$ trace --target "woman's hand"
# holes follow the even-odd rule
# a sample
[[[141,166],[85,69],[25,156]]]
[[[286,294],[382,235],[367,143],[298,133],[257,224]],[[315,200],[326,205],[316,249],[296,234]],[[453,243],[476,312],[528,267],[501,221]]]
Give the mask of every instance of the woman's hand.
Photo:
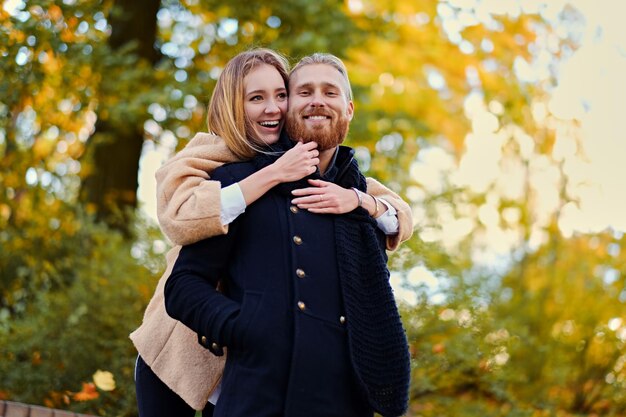
[[[297,197],[291,201],[301,209],[306,209],[314,213],[323,214],[341,214],[349,212],[353,210],[358,206],[359,200],[354,190],[341,187],[333,183],[320,180],[313,180],[311,179],[307,181],[313,186],[305,188],[293,190],[292,194]]]
[[[313,142],[304,143],[298,142],[293,148],[286,152],[278,159],[272,165],[280,182],[293,182],[305,177],[313,173],[319,164],[319,152],[317,149],[317,143]]]

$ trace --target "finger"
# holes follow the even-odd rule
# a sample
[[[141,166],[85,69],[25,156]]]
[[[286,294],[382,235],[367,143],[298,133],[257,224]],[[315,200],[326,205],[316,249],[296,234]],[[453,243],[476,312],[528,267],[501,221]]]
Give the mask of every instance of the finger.
[[[317,202],[319,203],[305,204],[297,204],[297,207],[301,209],[312,210],[320,210],[331,209],[330,207],[326,206],[323,202],[321,203]]]
[[[302,196],[317,195],[321,194],[325,191],[321,189],[316,187],[309,187],[305,188],[292,190],[292,194],[298,196]]]
[[[329,183],[329,182],[317,179],[309,179],[308,182],[312,185],[316,187],[324,187],[329,185],[332,183]]]
[[[292,200],[292,204],[300,206],[306,206],[306,208],[314,207],[317,208],[330,207],[331,205],[328,201],[320,200],[320,196],[307,196],[305,197],[300,197]]]
[[[314,150],[319,145],[315,142],[312,141],[307,143],[299,142],[297,143],[302,143],[303,150],[304,149],[308,151]]]
[[[320,203],[319,196],[307,196],[305,197],[300,197],[292,200],[292,204],[299,205],[313,205],[318,204]]]
[[[334,208],[330,207],[326,207],[322,208],[309,208],[308,211],[318,214],[336,214],[340,213]]]
[[[311,211],[315,210],[316,211],[322,211],[325,213],[340,213],[340,208],[334,205],[330,204],[325,201],[309,204],[297,204],[298,207],[302,209],[306,209]]]

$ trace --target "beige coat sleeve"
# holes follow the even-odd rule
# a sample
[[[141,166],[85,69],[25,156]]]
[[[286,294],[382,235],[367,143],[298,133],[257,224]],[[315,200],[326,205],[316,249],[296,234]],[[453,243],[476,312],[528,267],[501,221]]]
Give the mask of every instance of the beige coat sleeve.
[[[397,234],[387,236],[387,241],[386,245],[388,250],[396,250],[400,244],[410,238],[413,232],[413,226],[412,211],[409,205],[397,194],[392,191],[376,180],[368,177],[366,178],[367,184],[367,192],[376,197],[383,199],[396,209],[398,218],[399,230]]]
[[[157,183],[157,217],[163,233],[175,244],[182,245],[193,243],[208,237],[227,233],[228,227],[221,224],[220,214],[221,208],[221,184],[217,181],[210,180],[210,173],[224,163],[236,161],[236,156],[227,148],[222,139],[217,136],[205,133],[198,133],[183,149],[165,163],[155,174]]]

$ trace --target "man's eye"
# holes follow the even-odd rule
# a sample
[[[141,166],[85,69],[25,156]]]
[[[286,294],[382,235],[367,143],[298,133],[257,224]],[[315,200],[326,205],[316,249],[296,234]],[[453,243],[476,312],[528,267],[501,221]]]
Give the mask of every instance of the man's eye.
[[[300,91],[299,94],[301,96],[307,96],[311,94],[307,91]]]

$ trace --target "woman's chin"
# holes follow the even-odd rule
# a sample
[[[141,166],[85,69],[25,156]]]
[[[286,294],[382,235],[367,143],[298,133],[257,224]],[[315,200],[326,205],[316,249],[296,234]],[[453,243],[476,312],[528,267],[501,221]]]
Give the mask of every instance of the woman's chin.
[[[263,135],[259,140],[259,142],[265,145],[271,145],[277,143],[280,135],[277,133],[278,134],[267,135]]]

